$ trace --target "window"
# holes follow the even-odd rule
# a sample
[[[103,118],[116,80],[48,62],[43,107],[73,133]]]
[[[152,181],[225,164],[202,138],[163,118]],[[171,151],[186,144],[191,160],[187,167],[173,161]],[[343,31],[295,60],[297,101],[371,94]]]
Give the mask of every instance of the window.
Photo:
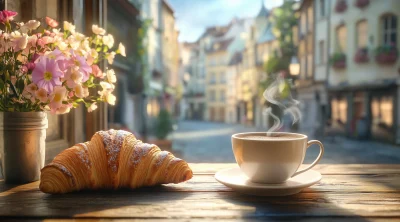
[[[336,30],[336,34],[337,40],[336,44],[338,48],[341,52],[344,52],[346,50],[347,44],[347,30],[345,26],[346,25],[340,25]]]
[[[306,74],[306,57],[304,56],[303,55],[300,59],[300,65],[301,71],[300,76],[304,76],[305,78]]]
[[[307,57],[307,75],[308,79],[310,77],[312,77],[313,73],[313,56],[312,54],[308,54]]]
[[[307,11],[307,31],[312,31],[313,29],[313,8],[314,7],[310,6]]]
[[[320,16],[321,18],[325,16],[325,0],[320,0]]]
[[[366,20],[362,20],[357,23],[356,32],[357,38],[357,42],[356,44],[358,48],[363,48],[367,46],[368,33],[367,26],[367,22]]]
[[[339,98],[335,98],[331,101],[331,105],[332,111],[331,109],[332,117],[332,121],[333,119],[335,126],[338,122],[339,125],[342,125],[346,123],[347,121],[347,100],[343,97]]]
[[[319,60],[319,64],[324,64],[325,62],[325,56],[324,41],[322,40],[320,41],[319,42],[319,54],[318,58]]]
[[[216,74],[215,73],[211,73],[210,84],[215,84],[216,82]]]
[[[382,17],[382,43],[387,45],[394,44],[392,45],[397,45],[397,17],[393,15],[386,15]]]
[[[226,91],[222,90],[220,92],[220,101],[223,102],[225,101],[225,92]]]
[[[381,97],[376,97],[372,99],[371,107],[372,115],[372,120],[374,125],[381,125],[383,124],[389,127],[393,127],[393,98],[390,96],[383,96]]]
[[[216,97],[215,91],[213,90],[211,90],[210,93],[210,101],[215,101]]]
[[[306,15],[307,14],[303,13],[301,15],[301,23],[300,30],[301,34],[304,34],[306,29]]]
[[[226,83],[225,73],[224,75],[224,73],[220,73],[220,83]]]

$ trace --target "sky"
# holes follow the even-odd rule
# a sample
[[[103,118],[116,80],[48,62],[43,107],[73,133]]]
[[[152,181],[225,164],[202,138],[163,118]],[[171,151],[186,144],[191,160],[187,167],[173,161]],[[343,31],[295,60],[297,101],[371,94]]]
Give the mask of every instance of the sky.
[[[199,36],[203,33],[206,27],[217,25],[223,25],[228,24],[231,19],[235,16],[239,18],[256,16],[261,7],[261,2],[264,2],[264,4],[268,9],[282,5],[283,0],[167,0],[173,8],[175,12],[176,21],[177,27],[180,32],[179,39],[181,42],[185,41],[192,42],[197,40]]]

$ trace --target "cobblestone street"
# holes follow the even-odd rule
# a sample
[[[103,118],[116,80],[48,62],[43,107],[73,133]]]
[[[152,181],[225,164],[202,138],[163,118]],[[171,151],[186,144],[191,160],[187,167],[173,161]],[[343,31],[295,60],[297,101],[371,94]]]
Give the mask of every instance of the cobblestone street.
[[[178,129],[172,135],[174,152],[176,152],[178,157],[182,157],[189,162],[235,162],[231,147],[231,135],[235,133],[244,132],[253,132],[258,131],[256,128],[233,124],[193,121],[181,121],[178,125]],[[370,164],[377,163],[400,164],[400,146],[372,141],[364,141],[352,140],[341,137],[336,137],[335,139],[329,138],[322,140],[325,148],[325,154],[320,163],[353,164],[359,163]],[[308,150],[306,157],[305,163],[311,163],[316,157],[319,151],[318,147],[313,147]]]

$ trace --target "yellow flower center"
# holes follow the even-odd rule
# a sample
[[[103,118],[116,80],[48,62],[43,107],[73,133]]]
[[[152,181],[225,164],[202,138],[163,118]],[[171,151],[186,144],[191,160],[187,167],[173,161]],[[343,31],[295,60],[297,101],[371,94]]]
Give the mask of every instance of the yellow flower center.
[[[58,102],[61,101],[61,95],[58,93],[57,92],[54,96],[53,100],[54,102]]]
[[[50,81],[52,78],[52,73],[48,71],[47,70],[44,74],[44,78],[46,81]]]
[[[75,60],[74,63],[77,67],[80,67],[80,62],[77,60]]]

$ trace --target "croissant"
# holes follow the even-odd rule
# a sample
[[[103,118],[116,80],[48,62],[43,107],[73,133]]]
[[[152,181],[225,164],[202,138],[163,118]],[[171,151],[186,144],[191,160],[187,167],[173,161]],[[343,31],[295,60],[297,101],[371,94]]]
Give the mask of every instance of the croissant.
[[[101,189],[136,188],[161,184],[174,183],[179,183],[188,180],[192,177],[192,172],[188,165],[185,161],[175,157],[170,152],[162,151],[156,145],[144,143],[136,139],[133,134],[122,130],[111,130],[107,131],[99,131],[91,138],[90,142],[81,143],[77,144],[72,147],[65,150],[56,156],[53,161],[41,170],[41,176],[39,188],[42,192],[54,194],[57,193],[64,193],[88,189]]]

